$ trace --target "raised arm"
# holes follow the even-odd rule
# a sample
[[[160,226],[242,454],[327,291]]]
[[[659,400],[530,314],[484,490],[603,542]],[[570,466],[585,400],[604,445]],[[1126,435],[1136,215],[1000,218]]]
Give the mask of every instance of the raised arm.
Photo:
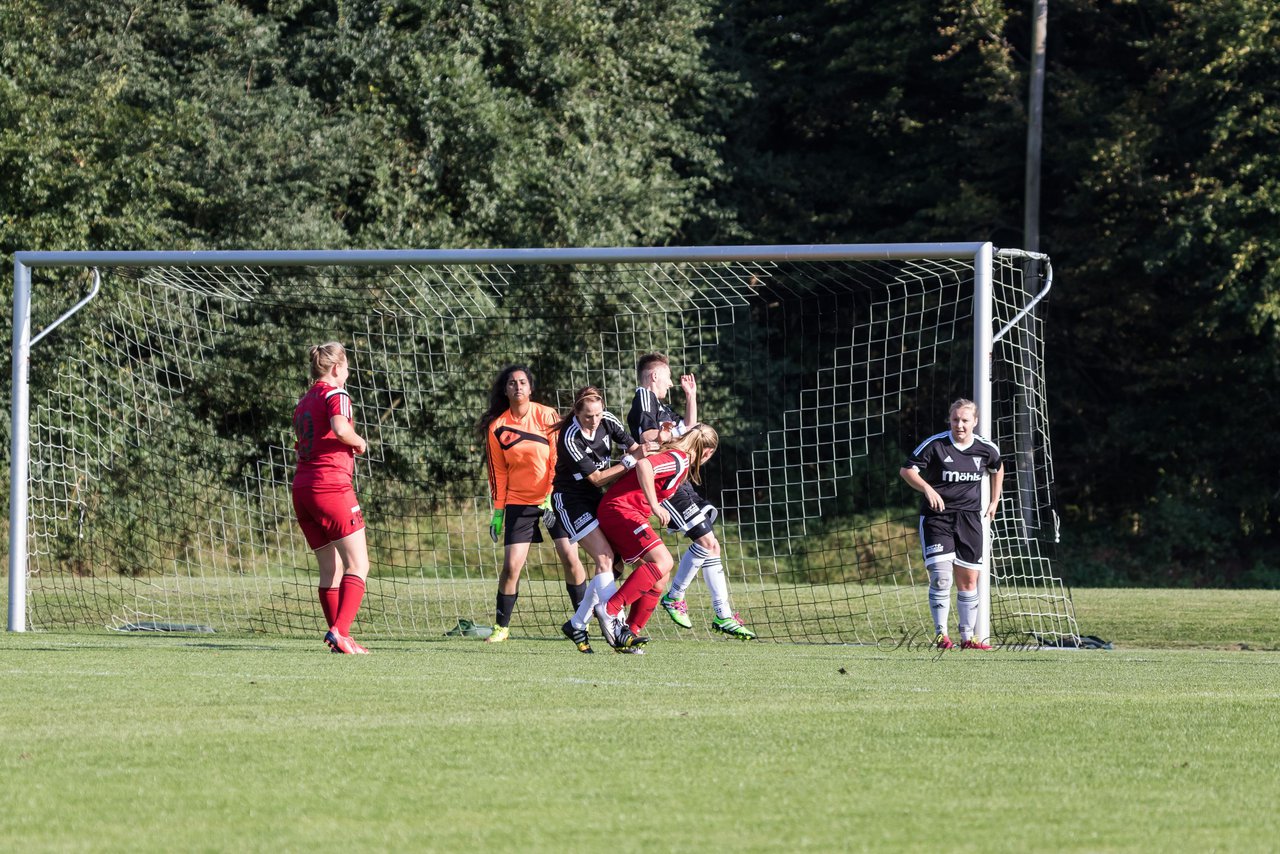
[[[686,407],[685,427],[689,428],[698,423],[697,390],[696,378],[692,373],[680,376],[680,383],[685,395]]]

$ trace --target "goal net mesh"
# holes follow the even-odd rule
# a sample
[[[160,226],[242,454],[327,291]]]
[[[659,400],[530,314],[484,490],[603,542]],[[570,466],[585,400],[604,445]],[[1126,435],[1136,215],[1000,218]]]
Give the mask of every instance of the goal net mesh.
[[[124,266],[101,269],[102,293],[32,351],[30,385],[27,617],[31,629],[187,630],[319,637],[323,632],[315,563],[294,520],[289,487],[294,466],[291,411],[309,382],[306,347],[332,338],[347,346],[354,419],[370,448],[356,463],[355,487],[365,515],[372,568],[354,635],[363,639],[440,637],[463,621],[491,624],[502,548],[490,542],[488,484],[475,425],[497,371],[515,361],[533,368],[537,399],[567,412],[577,388],[590,384],[604,389],[607,408],[624,419],[635,389],[635,361],[650,350],[668,354],[674,373],[697,374],[700,415],[719,430],[722,442],[700,489],[721,511],[716,526],[735,609],[761,639],[792,642],[901,644],[933,636],[917,530],[917,496],[897,476],[906,455],[923,437],[944,429],[949,401],[974,394],[973,258],[861,261],[661,261],[637,263],[432,263],[304,266]],[[1024,274],[1025,260],[997,252],[994,275],[996,344],[993,353],[992,438],[1005,453],[1007,476],[990,555],[992,636],[1001,642],[1032,642],[1077,636],[1069,593],[1050,567],[1056,536],[1039,307],[1023,314],[1043,283]],[[513,637],[556,638],[571,608],[550,542],[532,547],[512,625]],[[694,631],[679,631],[659,618],[649,624],[658,637],[710,637],[711,604],[700,581],[687,594]],[[73,269],[35,269],[35,293],[64,292]],[[60,308],[38,304],[32,324],[37,325]],[[688,541],[666,534],[676,559]],[[683,410],[678,384],[668,403]]]

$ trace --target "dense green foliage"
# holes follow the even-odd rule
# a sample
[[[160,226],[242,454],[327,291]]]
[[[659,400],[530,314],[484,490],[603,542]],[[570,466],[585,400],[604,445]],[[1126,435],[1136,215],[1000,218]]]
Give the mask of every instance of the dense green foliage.
[[[1020,0],[787,3],[777,0],[578,3],[567,0],[372,3],[300,0],[122,5],[95,0],[11,0],[0,6],[0,249],[638,245],[722,242],[793,243],[985,239],[1020,246],[1030,3]],[[1265,0],[1053,1],[1050,18],[1041,247],[1053,256],[1058,285],[1048,307],[1050,392],[1067,580],[1098,583],[1277,585],[1280,500],[1275,462],[1253,460],[1258,438],[1278,432],[1280,364],[1280,145],[1280,14]]]

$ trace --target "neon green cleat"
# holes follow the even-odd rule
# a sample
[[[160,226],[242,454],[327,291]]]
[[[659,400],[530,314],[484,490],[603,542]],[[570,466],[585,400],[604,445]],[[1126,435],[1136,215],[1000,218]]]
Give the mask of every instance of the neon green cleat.
[[[500,643],[506,641],[509,635],[509,627],[505,626],[494,625],[492,632],[489,637],[485,638],[485,643]]]
[[[693,624],[687,613],[687,604],[683,599],[677,600],[671,599],[668,595],[664,594],[660,600],[660,605],[677,625],[686,629],[691,629]]]
[[[743,625],[738,614],[734,613],[731,617],[717,618],[711,624],[712,629],[741,640],[751,640],[757,638],[756,634]]]

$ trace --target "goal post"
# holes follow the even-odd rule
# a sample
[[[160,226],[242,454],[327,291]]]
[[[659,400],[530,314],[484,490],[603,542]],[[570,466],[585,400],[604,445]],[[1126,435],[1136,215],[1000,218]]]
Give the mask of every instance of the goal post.
[[[20,260],[15,260],[13,310],[13,341],[11,351],[11,418],[9,558],[9,575],[7,625],[9,631],[21,632],[26,630],[27,526],[29,493],[28,486],[29,382],[28,367],[31,347],[30,312],[31,288],[31,269]]]
[[[986,437],[993,437],[991,412],[993,400],[991,382],[993,351],[992,317],[993,313],[993,246],[985,242],[975,253],[974,271],[973,327],[974,341],[973,368],[973,397],[978,415],[977,434]],[[983,516],[984,553],[988,558],[978,580],[979,597],[976,633],[981,640],[991,638],[991,573],[992,535],[990,522]],[[980,493],[983,507],[987,506],[991,498],[990,477],[981,480]]]
[[[723,437],[702,490],[720,512],[716,525],[735,607],[764,640],[899,644],[931,635],[915,518],[917,497],[896,475],[913,443],[943,428],[949,400],[966,395],[979,404],[979,432],[1000,444],[1010,475],[989,539],[978,632],[1009,644],[1077,638],[1070,595],[1051,567],[1057,532],[1044,387],[1042,298],[1052,279],[1047,257],[980,243],[795,246],[448,250],[137,252],[22,252],[15,254],[8,629],[258,632],[307,637],[322,631],[314,562],[291,516],[292,408],[307,383],[306,346],[335,338],[348,347],[355,418],[371,449],[356,465],[356,488],[368,522],[372,569],[357,629],[363,638],[440,636],[464,622],[490,623],[501,552],[487,537],[489,497],[474,426],[499,368],[520,361],[535,371],[537,398],[566,412],[578,386],[599,385],[610,410],[624,418],[635,389],[635,361],[647,351],[666,352],[676,373],[698,374],[700,413]],[[511,630],[517,636],[554,638],[570,606],[550,544],[531,549]],[[651,622],[658,636],[708,637],[708,615],[689,633]],[[690,590],[690,612],[711,613],[701,582]],[[676,555],[686,543],[664,536]]]

